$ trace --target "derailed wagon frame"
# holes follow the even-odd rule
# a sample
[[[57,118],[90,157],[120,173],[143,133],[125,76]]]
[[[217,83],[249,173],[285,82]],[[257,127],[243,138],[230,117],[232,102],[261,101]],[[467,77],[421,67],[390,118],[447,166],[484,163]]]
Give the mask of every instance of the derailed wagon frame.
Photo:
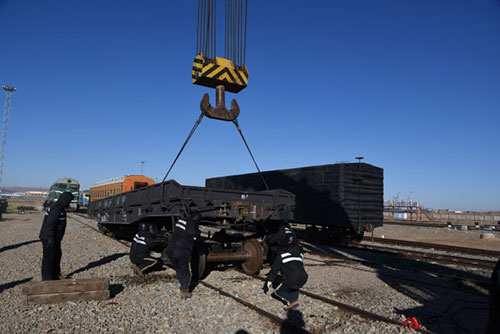
[[[279,189],[262,191],[250,191],[230,190],[182,185],[173,180],[163,182],[89,203],[88,214],[91,218],[98,220],[100,228],[113,233],[119,238],[128,239],[136,232],[138,223],[143,222],[151,222],[157,224],[168,232],[172,230],[174,220],[187,212],[198,212],[202,217],[202,224],[215,226],[221,228],[253,226],[266,222],[293,221],[293,211],[295,204],[295,194]],[[258,241],[254,239],[238,240],[243,242],[228,243],[231,247],[223,247],[224,240],[219,240],[204,238],[204,250],[200,256],[200,275],[205,262],[243,262],[242,268],[248,273],[253,274],[259,271],[263,261],[263,250],[257,247]]]

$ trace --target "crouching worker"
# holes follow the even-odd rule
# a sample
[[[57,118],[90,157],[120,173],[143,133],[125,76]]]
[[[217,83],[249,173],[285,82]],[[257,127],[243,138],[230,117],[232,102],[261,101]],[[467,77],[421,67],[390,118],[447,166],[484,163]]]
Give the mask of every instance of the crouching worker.
[[[161,259],[156,259],[149,254],[153,251],[162,252],[163,248],[165,248],[167,244],[166,238],[160,237],[160,232],[156,224],[148,223],[139,223],[139,230],[135,235],[131,246],[130,255],[130,259],[133,264],[132,267],[136,275],[140,277],[144,277],[146,273],[150,272],[156,268],[160,268],[163,266]]]
[[[65,231],[67,222],[66,215],[66,210],[75,196],[69,192],[63,192],[55,203],[48,207],[47,208],[42,225],[39,236],[42,242],[43,247],[42,270],[42,280],[53,280],[64,279],[67,277],[61,274],[60,264],[62,255],[61,244]]]
[[[193,215],[188,215],[188,219],[177,219],[173,228],[173,234],[169,242],[166,253],[172,264],[176,272],[177,278],[180,284],[180,297],[184,299],[191,297],[191,292],[194,287],[193,272],[191,264],[192,256],[196,241],[200,236],[199,224],[201,217],[197,212]]]
[[[276,248],[276,253],[268,276],[263,288],[265,294],[272,288],[274,289],[271,296],[281,302],[285,305],[285,310],[293,309],[298,307],[299,289],[303,287],[307,281],[308,277],[303,264],[303,249],[298,243],[293,231],[286,225],[275,234],[267,238],[274,241],[268,246]]]

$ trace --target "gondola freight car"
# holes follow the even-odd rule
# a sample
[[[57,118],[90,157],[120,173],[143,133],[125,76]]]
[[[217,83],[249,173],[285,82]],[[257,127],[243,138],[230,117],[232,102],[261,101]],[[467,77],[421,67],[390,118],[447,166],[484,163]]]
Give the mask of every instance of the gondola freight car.
[[[261,173],[270,189],[281,188],[296,195],[296,207],[294,211],[295,223],[306,225],[306,234],[314,239],[325,239],[337,241],[361,240],[364,232],[382,225],[383,221],[383,169],[366,163],[340,163],[269,171]],[[266,189],[262,179],[258,173],[247,174],[210,178],[206,180],[206,187],[221,189],[258,191]]]

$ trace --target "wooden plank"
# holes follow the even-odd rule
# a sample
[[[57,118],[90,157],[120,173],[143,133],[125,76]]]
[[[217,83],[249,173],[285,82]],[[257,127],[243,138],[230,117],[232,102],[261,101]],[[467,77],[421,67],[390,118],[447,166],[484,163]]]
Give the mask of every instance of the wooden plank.
[[[21,294],[26,295],[36,295],[43,294],[62,293],[75,292],[96,291],[109,289],[109,281],[105,278],[87,278],[85,279],[73,279],[59,280],[35,282],[31,282],[23,285],[21,289]]]
[[[83,301],[100,300],[104,300],[109,299],[110,294],[110,290],[102,290],[100,291],[72,292],[66,293],[43,294],[35,295],[26,295],[26,300],[27,304],[41,304],[60,303],[68,301]]]

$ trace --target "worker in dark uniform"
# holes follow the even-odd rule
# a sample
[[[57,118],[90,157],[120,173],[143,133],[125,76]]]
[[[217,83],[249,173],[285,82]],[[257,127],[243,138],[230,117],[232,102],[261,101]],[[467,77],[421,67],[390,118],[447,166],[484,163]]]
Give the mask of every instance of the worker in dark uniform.
[[[298,242],[295,234],[293,230],[287,221],[279,223],[279,225],[269,226],[265,227],[263,233],[265,234],[263,238],[263,243],[262,243],[267,254],[267,259],[271,265],[272,264],[276,255],[278,250],[283,246],[279,245],[290,245]]]
[[[153,257],[149,254],[153,251],[161,252],[167,246],[167,242],[166,238],[162,237],[156,224],[150,223],[139,223],[139,230],[135,235],[131,247],[130,254],[130,258],[134,272],[138,277],[144,277],[146,273],[163,264],[161,260]]]
[[[191,297],[191,293],[193,280],[193,271],[191,265],[192,256],[195,245],[200,236],[199,223],[202,217],[197,213],[187,215],[187,219],[177,219],[174,225],[172,238],[169,242],[166,252],[176,272],[177,279],[179,280],[180,286],[180,294],[181,298],[187,298]]]
[[[303,249],[298,243],[294,233],[288,224],[283,224],[277,232],[267,236],[267,242],[270,247],[275,249],[275,256],[272,262],[271,269],[263,286],[263,290],[266,294],[272,287],[274,290],[271,296],[281,302],[285,305],[285,310],[293,309],[298,307],[299,289],[303,287],[307,280],[308,276],[304,268],[303,261]]]
[[[42,271],[42,280],[55,280],[67,278],[66,276],[61,274],[60,262],[62,257],[61,242],[64,235],[67,222],[66,211],[74,197],[70,192],[65,192],[61,194],[56,202],[49,207],[45,213],[39,236],[42,242],[43,248]]]
[[[490,289],[489,312],[489,320],[486,332],[488,334],[498,333],[500,326],[500,259],[493,270],[490,283]]]

